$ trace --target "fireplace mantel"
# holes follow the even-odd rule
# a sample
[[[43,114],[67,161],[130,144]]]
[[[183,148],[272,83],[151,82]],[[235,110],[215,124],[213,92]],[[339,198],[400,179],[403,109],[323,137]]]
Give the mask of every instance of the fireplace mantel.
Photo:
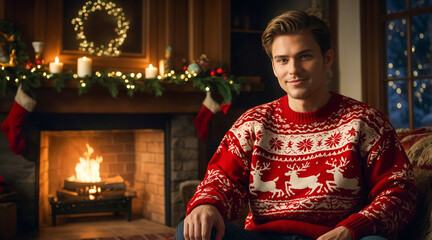
[[[62,89],[60,93],[50,86],[44,84],[41,88],[33,90],[37,103],[34,112],[47,113],[117,113],[121,114],[136,113],[197,113],[201,108],[203,99],[205,98],[205,93],[188,85],[184,86],[164,86],[165,90],[162,96],[156,96],[152,93],[136,92],[133,97],[128,96],[125,90],[119,88],[119,93],[116,98],[112,97],[107,88],[95,85],[86,93],[79,95],[77,87],[68,86]],[[4,100],[0,101],[0,112],[7,112],[11,109],[13,102],[13,98],[9,98]]]
[[[56,91],[52,82],[48,80],[44,80],[40,88],[33,90],[36,98],[37,104],[34,112],[47,113],[117,113],[121,114],[138,113],[197,113],[201,109],[203,101],[205,97],[205,93],[197,88],[195,88],[190,84],[180,85],[164,83],[162,85],[165,90],[161,96],[157,96],[153,93],[136,92],[133,97],[128,96],[125,89],[119,89],[119,95],[114,99],[106,88],[96,84],[86,93],[79,95],[76,81],[68,81],[60,93]],[[264,87],[260,77],[247,76],[246,79],[251,85],[243,85],[242,92],[263,91]],[[0,112],[9,112],[13,103],[13,97],[0,100]],[[220,100],[218,94],[214,93],[215,100]]]

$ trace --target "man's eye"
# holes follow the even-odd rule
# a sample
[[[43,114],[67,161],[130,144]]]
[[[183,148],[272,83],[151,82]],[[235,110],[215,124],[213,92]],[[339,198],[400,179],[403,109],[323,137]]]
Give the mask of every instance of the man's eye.
[[[307,60],[311,58],[313,56],[309,54],[305,54],[300,56],[300,60]]]
[[[277,61],[279,63],[286,63],[288,60],[285,58],[278,58]]]

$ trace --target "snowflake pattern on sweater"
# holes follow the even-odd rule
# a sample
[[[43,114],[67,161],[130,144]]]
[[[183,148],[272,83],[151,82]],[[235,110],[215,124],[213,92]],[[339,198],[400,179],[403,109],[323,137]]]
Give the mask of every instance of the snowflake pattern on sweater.
[[[273,231],[292,234],[301,234],[315,238],[337,226],[343,225],[350,229],[355,238],[368,234],[380,233],[389,236],[393,235],[410,220],[415,210],[416,192],[412,170],[405,153],[399,143],[394,129],[381,113],[368,105],[332,92],[332,97],[322,109],[309,113],[298,113],[290,110],[286,96],[272,102],[250,109],[239,118],[225,136],[209,164],[206,176],[198,188],[188,207],[188,213],[195,207],[202,204],[212,204],[216,206],[227,221],[235,219],[241,211],[244,204],[248,202],[251,210],[246,220],[245,228],[254,231]]]

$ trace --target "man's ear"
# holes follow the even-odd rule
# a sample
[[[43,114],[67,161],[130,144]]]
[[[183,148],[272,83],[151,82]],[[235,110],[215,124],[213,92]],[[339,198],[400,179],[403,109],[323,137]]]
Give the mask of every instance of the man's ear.
[[[325,54],[324,59],[326,67],[329,68],[332,66],[334,59],[334,53],[333,49],[329,49]]]

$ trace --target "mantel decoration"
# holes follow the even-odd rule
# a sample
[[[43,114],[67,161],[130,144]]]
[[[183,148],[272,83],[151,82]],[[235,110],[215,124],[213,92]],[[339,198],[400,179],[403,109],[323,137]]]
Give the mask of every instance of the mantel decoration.
[[[216,90],[223,98],[223,103],[231,102],[233,92],[239,94],[241,87],[246,83],[244,79],[228,75],[223,68],[211,69],[203,69],[198,73],[191,71],[187,71],[176,72],[172,70],[165,72],[163,76],[158,75],[154,78],[145,78],[142,73],[126,73],[118,71],[109,70],[97,71],[92,76],[78,77],[77,73],[72,72],[58,73],[50,73],[47,66],[43,65],[36,65],[30,61],[26,48],[26,43],[23,41],[21,33],[15,30],[13,24],[1,18],[0,23],[0,31],[10,36],[14,35],[15,39],[8,44],[10,52],[14,51],[17,62],[17,66],[0,66],[0,96],[5,96],[8,90],[14,93],[20,84],[23,91],[31,94],[33,89],[41,88],[42,80],[48,80],[52,81],[55,89],[59,92],[64,88],[67,81],[77,82],[78,93],[81,95],[88,92],[90,88],[97,84],[108,89],[113,98],[117,97],[119,92],[119,88],[125,89],[128,95],[132,97],[135,92],[144,92],[161,96],[164,91],[163,84],[172,84],[181,85],[192,84],[193,87],[205,91]]]
[[[122,8],[116,6],[116,4],[110,1],[100,0],[95,1],[90,1],[86,2],[78,12],[78,16],[71,20],[74,27],[74,31],[77,33],[76,38],[79,42],[79,50],[88,52],[92,55],[101,56],[119,56],[121,52],[119,49],[124,42],[127,36],[127,31],[129,28],[129,23],[126,19],[125,15]],[[96,11],[100,11],[105,10],[107,14],[116,18],[117,23],[117,27],[114,29],[118,37],[109,41],[108,46],[100,45],[102,46],[93,46],[95,45],[93,41],[88,41],[85,32],[84,24],[90,14]]]

